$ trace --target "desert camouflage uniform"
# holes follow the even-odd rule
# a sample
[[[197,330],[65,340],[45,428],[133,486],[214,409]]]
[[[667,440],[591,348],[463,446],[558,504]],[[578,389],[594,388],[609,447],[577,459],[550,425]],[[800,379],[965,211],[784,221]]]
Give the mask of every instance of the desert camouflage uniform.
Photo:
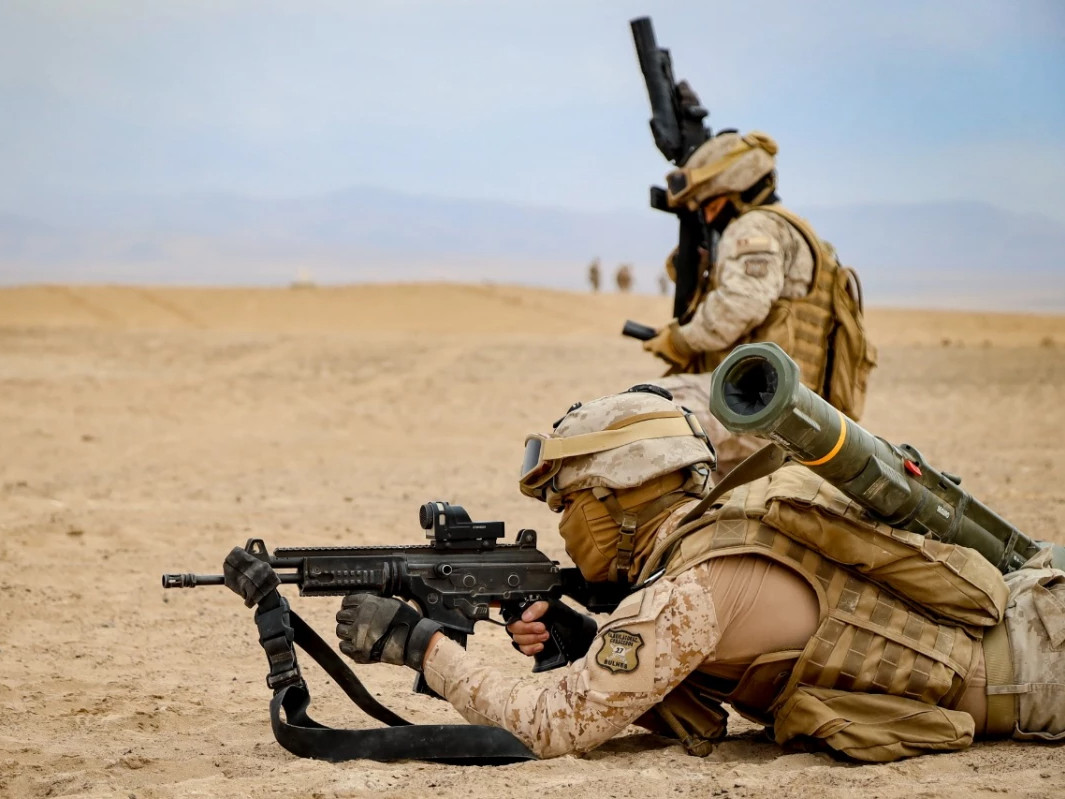
[[[814,257],[801,233],[777,214],[755,209],[741,215],[726,226],[718,244],[716,261],[711,270],[711,289],[697,306],[690,320],[679,327],[679,337],[693,350],[702,352],[726,350],[767,318],[772,304],[779,298],[799,298],[808,295],[813,277]]]
[[[709,409],[713,372],[698,374],[674,374],[649,381],[670,391],[676,403],[687,408],[695,415],[709,439],[713,443],[717,456],[715,481],[721,478],[747,457],[769,442],[752,435],[739,435],[727,430]]]
[[[576,661],[559,677],[552,674],[516,680],[504,676],[450,640],[441,640],[426,658],[423,671],[429,686],[446,699],[470,722],[506,728],[541,758],[589,751],[616,735],[658,703],[715,652],[718,635],[717,617],[710,592],[704,582],[709,570],[697,567],[680,575],[674,580],[661,580],[627,598],[602,626],[586,657]]]
[[[689,348],[697,352],[726,351],[767,318],[772,304],[780,298],[801,298],[808,294],[813,276],[814,260],[808,245],[800,232],[779,216],[770,212],[752,210],[738,217],[725,228],[718,245],[717,260],[711,271],[711,289],[696,307],[689,322],[680,326],[677,334]],[[715,446],[718,456],[718,476],[722,476],[767,442],[754,436],[734,434],[724,428],[709,411],[711,373],[702,366],[698,358],[691,373],[675,374],[653,381],[672,392],[677,402],[692,410]]]
[[[507,678],[448,639],[440,641],[425,660],[424,672],[429,685],[446,699],[470,722],[506,728],[542,758],[588,751],[620,733],[657,706],[698,670],[713,669],[719,645],[730,631],[720,625],[712,591],[716,589],[706,562],[656,582],[626,599],[602,626],[586,657],[574,662],[563,674],[521,679]],[[1022,740],[1065,740],[1065,574],[1036,561],[1006,577],[1010,595],[1004,623],[995,629],[1008,631],[1013,673],[1004,685],[995,679],[989,665],[987,693],[1015,697],[1011,727],[995,730],[982,727],[990,712],[983,694],[983,679],[970,678],[965,708],[976,719],[975,736],[1006,734]],[[662,525],[660,539],[669,534],[689,505],[685,504]],[[964,734],[946,748],[962,748],[968,744]],[[782,613],[780,624],[791,623]],[[969,722],[969,741],[974,725]]]
[[[1012,673],[1007,684],[997,685],[989,671],[989,696],[1002,695],[1011,698],[1011,710],[1016,720],[1011,737],[1021,740],[1065,741],[1065,572],[1050,567],[1050,553],[1048,549],[1028,562],[1024,567],[1006,575],[1005,580],[1010,589],[1010,597],[1006,611],[1005,626],[1012,655]]]

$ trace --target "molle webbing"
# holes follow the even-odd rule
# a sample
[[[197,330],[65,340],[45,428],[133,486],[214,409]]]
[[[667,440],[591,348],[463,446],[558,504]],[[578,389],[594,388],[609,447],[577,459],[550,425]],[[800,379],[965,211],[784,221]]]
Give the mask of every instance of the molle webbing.
[[[813,273],[809,292],[801,298],[778,298],[773,304],[765,320],[732,346],[763,341],[779,342],[799,366],[803,384],[820,395],[827,395],[826,376],[828,361],[828,338],[834,324],[833,307],[833,295],[837,269],[837,261],[834,251],[819,239],[806,221],[778,205],[764,205],[751,209],[776,215],[797,229],[809,247],[814,261]],[[702,371],[710,371],[721,363],[733,348],[723,351],[705,353]]]
[[[801,684],[850,691],[894,694],[934,704],[957,695],[976,655],[978,644],[962,627],[937,623],[912,610],[905,601],[761,522],[766,510],[766,490],[770,482],[762,480],[736,488],[722,506],[706,514],[706,526],[680,540],[666,567],[669,576],[716,557],[740,554],[760,554],[793,568],[809,582],[817,594],[822,615],[818,630],[802,651],[786,687],[774,703],[777,707]]]

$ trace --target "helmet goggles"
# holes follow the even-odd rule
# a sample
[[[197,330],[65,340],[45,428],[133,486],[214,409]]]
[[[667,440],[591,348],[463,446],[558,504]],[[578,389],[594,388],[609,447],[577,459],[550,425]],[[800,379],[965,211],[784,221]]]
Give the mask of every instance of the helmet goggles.
[[[694,436],[709,444],[707,437],[693,413],[679,410],[655,412],[629,417],[605,430],[562,438],[534,434],[527,436],[519,481],[520,489],[524,495],[544,500],[552,489],[552,483],[566,459],[608,451],[643,440],[685,436]]]
[[[695,210],[699,203],[706,199],[705,192],[708,182],[723,173],[739,161],[752,150],[759,149],[772,156],[777,152],[777,144],[764,133],[752,132],[739,138],[732,150],[714,161],[697,166],[682,166],[666,175],[666,196],[668,205],[672,208],[688,206],[690,210]]]
[[[743,141],[737,149],[717,162],[697,167],[682,167],[672,171],[666,177],[666,193],[668,205],[673,208],[689,203],[696,191],[708,181],[727,169],[753,148]]]

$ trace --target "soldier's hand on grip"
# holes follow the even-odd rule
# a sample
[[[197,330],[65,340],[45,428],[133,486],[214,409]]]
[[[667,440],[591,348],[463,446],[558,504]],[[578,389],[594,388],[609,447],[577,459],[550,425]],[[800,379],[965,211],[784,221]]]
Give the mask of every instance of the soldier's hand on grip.
[[[678,321],[674,319],[670,324],[658,331],[654,338],[644,341],[643,348],[673,366],[684,368],[689,364],[694,356],[694,351],[680,338]]]
[[[696,118],[701,118],[707,115],[699,98],[695,92],[691,87],[687,80],[681,80],[676,85],[677,96],[683,109],[687,110],[691,110]]]
[[[536,601],[524,610],[520,618],[507,625],[506,630],[512,640],[514,647],[527,656],[532,656],[543,650],[543,643],[550,637],[545,624],[539,620],[547,613],[549,606],[546,601]]]
[[[524,610],[521,617],[506,626],[507,633],[511,637],[514,648],[528,656],[534,656],[543,651],[545,644],[551,636],[547,626],[549,624],[568,663],[585,655],[597,632],[597,624],[591,616],[580,613],[559,600],[553,599],[549,601],[536,601]]]

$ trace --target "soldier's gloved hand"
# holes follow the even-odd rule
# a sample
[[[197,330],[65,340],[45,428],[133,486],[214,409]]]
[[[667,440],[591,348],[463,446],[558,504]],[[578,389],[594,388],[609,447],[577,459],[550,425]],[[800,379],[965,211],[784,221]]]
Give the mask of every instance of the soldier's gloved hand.
[[[268,564],[252,555],[240,547],[234,547],[224,561],[223,572],[225,585],[243,598],[246,606],[250,608],[258,604],[264,597],[281,584],[280,578]]]
[[[549,622],[561,648],[568,662],[573,662],[586,654],[597,633],[597,624],[593,618],[574,609],[557,599],[546,601],[536,601],[523,611],[521,617],[506,626],[506,631],[511,638],[514,648],[528,656],[533,656],[541,652],[550,636],[545,622]]]
[[[382,662],[397,665],[406,665],[418,671],[422,670],[425,654],[432,636],[441,629],[441,624],[426,619],[411,606],[394,598],[362,593],[346,595],[336,616],[337,622],[336,634],[341,640],[339,649],[358,663]]]
[[[693,90],[687,80],[681,80],[677,85],[677,93],[682,108],[695,118],[700,118],[705,117],[707,113],[695,91]]]
[[[643,348],[670,364],[682,368],[686,367],[692,360],[695,354],[679,334],[679,322],[675,319],[658,331],[654,338],[643,342]]]

